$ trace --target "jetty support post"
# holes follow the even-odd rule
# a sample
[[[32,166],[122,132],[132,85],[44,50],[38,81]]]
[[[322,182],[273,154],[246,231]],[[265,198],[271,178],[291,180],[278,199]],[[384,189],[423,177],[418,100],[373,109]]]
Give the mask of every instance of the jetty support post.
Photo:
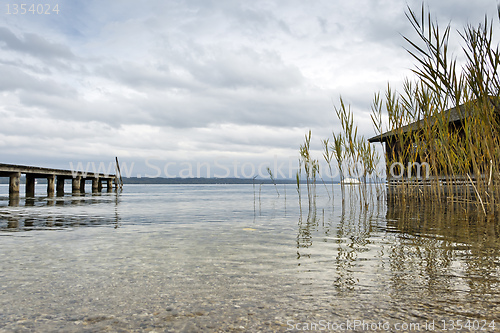
[[[18,198],[19,194],[20,182],[21,173],[19,172],[11,172],[9,176],[9,196],[15,197],[17,196]]]
[[[18,207],[20,202],[20,196],[18,195],[10,195],[9,197],[8,206],[14,207]]]
[[[36,179],[35,175],[27,173],[26,176],[26,198],[31,198],[35,196],[35,179]]]
[[[57,196],[64,196],[64,188],[65,178],[62,176],[56,176],[56,192]]]
[[[55,188],[55,180],[56,176],[54,175],[47,175],[47,196],[50,197],[54,196]]]
[[[81,176],[80,183],[80,193],[85,193],[85,188],[86,178],[82,177]]]
[[[96,178],[92,178],[92,193],[98,193],[99,191],[99,178],[95,177]]]
[[[81,176],[74,176],[76,177],[72,178],[72,193],[75,194],[80,193]]]
[[[112,183],[112,179],[110,178],[108,178],[106,182],[107,182],[107,191],[108,193],[112,192],[113,188]]]

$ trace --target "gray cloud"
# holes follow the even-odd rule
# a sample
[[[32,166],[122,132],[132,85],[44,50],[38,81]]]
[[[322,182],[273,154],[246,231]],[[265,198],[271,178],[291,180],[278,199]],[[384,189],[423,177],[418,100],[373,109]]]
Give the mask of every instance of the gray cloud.
[[[216,51],[213,57],[202,62],[194,63],[190,66],[192,75],[200,81],[210,86],[219,86],[234,89],[248,87],[253,87],[259,89],[271,89],[276,90],[287,89],[300,86],[304,81],[299,69],[295,67],[285,65],[277,55],[272,53],[259,53],[247,48],[245,48],[228,53],[227,50],[223,51]]]
[[[56,94],[60,93],[62,89],[58,85],[56,81],[49,79],[41,79],[27,73],[19,67],[4,65],[0,65],[0,91],[13,91],[21,89],[27,91],[36,91],[48,94]]]
[[[122,63],[118,63],[106,64],[96,68],[95,73],[98,75],[102,75],[108,79],[116,81],[135,89],[149,88],[160,89],[179,88],[177,89],[189,88],[191,87],[189,83],[172,73],[167,66],[157,65],[139,64],[131,62],[126,62]]]
[[[0,27],[0,41],[5,44],[3,48],[5,50],[11,50],[29,54],[36,57],[45,58],[65,58],[70,59],[75,57],[67,46],[60,44],[51,42],[38,34],[32,33],[24,33],[22,39],[17,37],[12,31],[5,27]]]
[[[404,15],[406,4],[396,0],[351,2],[341,1],[289,2],[214,0],[149,1],[143,4],[128,0],[118,2],[89,0],[85,2],[64,1],[64,15],[34,20],[21,17],[4,17],[0,29],[0,144],[3,156],[11,162],[22,160],[21,155],[31,155],[33,161],[66,161],[75,158],[88,159],[117,155],[130,159],[166,155],[178,159],[214,155],[243,156],[264,158],[266,152],[289,154],[297,149],[306,131],[311,128],[316,141],[340,129],[332,108],[341,94],[350,105],[362,132],[367,136],[371,135],[368,113],[374,92],[385,89],[388,81],[397,87],[406,75],[411,75],[412,59],[405,53],[402,35],[411,35],[411,28]],[[440,22],[453,20],[453,27],[482,21],[484,14],[496,15],[495,4],[488,0],[468,1],[445,0],[428,5]],[[409,4],[418,11],[421,1],[411,0]]]

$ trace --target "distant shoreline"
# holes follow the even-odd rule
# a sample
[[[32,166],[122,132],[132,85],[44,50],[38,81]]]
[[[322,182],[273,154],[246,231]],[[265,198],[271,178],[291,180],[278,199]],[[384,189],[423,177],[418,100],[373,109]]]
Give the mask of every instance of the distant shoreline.
[[[129,184],[274,184],[270,179],[232,178],[179,178],[181,177],[173,178],[140,178],[133,177],[129,178],[123,178],[124,185]],[[296,184],[296,180],[292,179],[276,179],[275,182],[277,184]],[[324,183],[331,184],[331,181]],[[305,180],[301,180],[301,183],[305,182]],[[317,182],[318,184],[321,182]],[[333,182],[336,184],[337,182]]]

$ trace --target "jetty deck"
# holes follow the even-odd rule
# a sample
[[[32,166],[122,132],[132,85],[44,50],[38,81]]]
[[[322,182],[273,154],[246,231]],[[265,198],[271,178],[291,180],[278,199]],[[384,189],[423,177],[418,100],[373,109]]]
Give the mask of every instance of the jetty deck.
[[[0,177],[9,177],[9,196],[19,196],[21,175],[24,174],[26,177],[26,197],[34,197],[35,193],[35,185],[37,177],[47,179],[47,196],[53,196],[55,192],[59,195],[64,195],[65,179],[72,179],[72,193],[85,193],[85,183],[87,180],[92,181],[92,193],[101,192],[105,182],[108,192],[112,191],[113,183],[117,184],[116,179],[116,175],[70,170],[55,169],[31,166],[4,164],[0,163]]]

